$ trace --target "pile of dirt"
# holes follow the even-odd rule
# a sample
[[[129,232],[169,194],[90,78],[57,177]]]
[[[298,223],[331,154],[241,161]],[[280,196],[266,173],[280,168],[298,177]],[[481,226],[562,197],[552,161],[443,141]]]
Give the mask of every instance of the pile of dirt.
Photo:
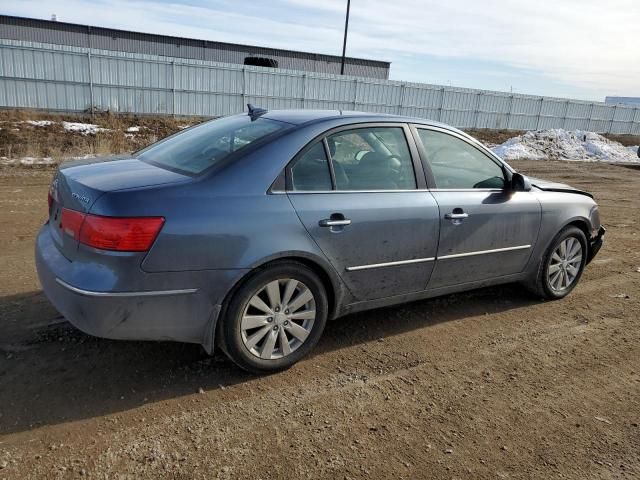
[[[497,146],[514,137],[525,133],[524,130],[491,129],[490,129],[464,129],[465,132],[483,143],[489,147]]]
[[[636,146],[640,145],[640,135],[624,134],[614,134],[606,133],[601,135],[608,139],[619,143],[626,147]]]
[[[103,155],[118,154],[134,152],[187,127],[205,121],[205,117],[190,117],[115,115],[110,113],[84,114],[59,114],[26,110],[0,111],[0,165],[21,166],[54,166],[65,160]],[[559,129],[530,132],[515,130],[468,129],[468,133],[482,142],[505,160],[530,159],[549,159],[638,163],[637,152],[640,136],[607,134],[599,135],[592,132],[570,131]]]
[[[87,114],[64,115],[24,110],[0,111],[0,165],[55,165],[66,159],[96,155],[118,154],[133,152],[189,126],[201,122],[204,118],[176,118],[168,116],[151,116],[117,115],[102,113],[91,116]]]

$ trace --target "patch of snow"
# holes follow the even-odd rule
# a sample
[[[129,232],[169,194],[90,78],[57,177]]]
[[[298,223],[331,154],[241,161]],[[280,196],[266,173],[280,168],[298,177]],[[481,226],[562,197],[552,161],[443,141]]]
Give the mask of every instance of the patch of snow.
[[[540,131],[529,131],[522,135],[510,139],[492,149],[494,153],[506,160],[517,160],[521,159],[540,160],[597,161],[619,163],[639,162],[636,152],[629,147],[624,147],[619,143],[608,139],[596,133],[578,130],[574,131],[567,131],[560,128]]]
[[[55,160],[50,157],[28,157],[16,158],[0,157],[0,165],[5,166],[46,166],[57,165],[62,162],[73,160],[81,160],[92,159],[98,156],[95,154],[84,154],[86,155],[70,157],[60,161]]]
[[[83,135],[87,135],[89,134],[94,135],[98,132],[108,131],[109,130],[104,128],[97,126],[99,125],[85,123],[69,122],[62,122],[65,131],[79,133]]]
[[[10,159],[6,157],[0,157],[0,165],[22,165],[26,166],[39,165],[53,165],[57,163],[50,157],[39,158],[33,157],[25,157],[18,159]]]
[[[38,120],[36,121],[32,120],[28,120],[25,122],[36,127],[44,127],[52,125],[54,123],[53,121],[45,120]]]
[[[177,128],[181,130],[184,129],[191,127],[191,125],[178,125]]]
[[[127,127],[126,132],[131,133],[136,133],[140,131],[141,127],[139,126],[132,126],[128,128]]]

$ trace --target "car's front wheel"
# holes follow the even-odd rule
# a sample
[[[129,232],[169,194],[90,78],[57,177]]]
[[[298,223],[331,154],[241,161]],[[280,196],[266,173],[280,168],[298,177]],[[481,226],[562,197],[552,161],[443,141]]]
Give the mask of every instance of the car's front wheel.
[[[568,226],[558,233],[543,256],[533,288],[535,293],[547,299],[560,299],[569,294],[576,286],[582,275],[587,259],[587,242],[585,234],[578,228],[574,226]]]
[[[328,312],[328,303],[326,291],[321,281],[315,273],[304,265],[296,262],[280,262],[258,271],[246,280],[234,294],[228,306],[220,331],[223,348],[229,357],[241,368],[254,373],[272,372],[288,368],[308,354],[318,341],[326,324]]]

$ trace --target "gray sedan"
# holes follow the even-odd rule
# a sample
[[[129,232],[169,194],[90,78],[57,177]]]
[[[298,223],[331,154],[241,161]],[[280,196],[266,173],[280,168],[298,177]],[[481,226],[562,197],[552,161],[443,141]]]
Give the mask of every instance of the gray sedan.
[[[48,298],[71,323],[89,334],[115,339],[166,340],[199,343],[211,354],[216,344],[243,369],[257,373],[285,369],[307,355],[319,340],[327,321],[354,312],[509,282],[520,282],[541,297],[558,300],[570,293],[601,246],[604,232],[592,195],[566,185],[524,177],[467,134],[446,125],[413,118],[340,111],[268,111],[250,107],[248,113],[210,121],[171,136],[127,158],[110,158],[63,164],[54,177],[49,194],[49,219],[37,236],[36,259],[40,281]]]

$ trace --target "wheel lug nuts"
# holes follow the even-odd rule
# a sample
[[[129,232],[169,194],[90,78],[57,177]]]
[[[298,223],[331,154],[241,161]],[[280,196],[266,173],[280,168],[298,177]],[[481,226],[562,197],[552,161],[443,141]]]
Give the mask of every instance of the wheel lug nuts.
[[[284,323],[285,327],[286,326],[290,323],[289,322],[285,320]]]
[[[279,328],[276,324],[273,328],[274,331],[277,331]]]
[[[289,310],[287,308],[284,313],[288,315],[289,314]]]
[[[279,307],[275,307],[275,312],[279,312],[280,310],[280,308]]]
[[[273,320],[273,319],[272,317],[268,317],[267,320],[270,324]]]

